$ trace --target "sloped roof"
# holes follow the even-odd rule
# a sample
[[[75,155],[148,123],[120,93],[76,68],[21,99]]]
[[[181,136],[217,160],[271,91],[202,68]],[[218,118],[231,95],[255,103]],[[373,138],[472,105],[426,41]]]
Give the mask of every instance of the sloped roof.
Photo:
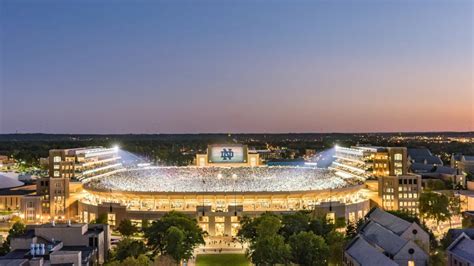
[[[428,173],[433,171],[434,167],[434,166],[430,164],[418,163],[415,162],[410,165],[410,170],[415,173]]]
[[[457,174],[457,169],[451,167],[445,166],[437,166],[435,170],[435,173],[446,174],[453,175]]]
[[[382,210],[378,208],[374,208],[368,215],[369,219],[381,225],[387,229],[398,235],[400,235],[412,224],[396,216]]]
[[[345,251],[361,265],[372,266],[384,265],[389,266],[395,266],[399,264],[397,264],[367,242],[362,235],[358,235],[350,244]]]
[[[369,221],[362,229],[360,232],[368,242],[375,246],[377,246],[381,248],[388,253],[394,256],[408,241],[402,238],[393,232],[387,229],[381,225],[373,221]]]
[[[459,257],[469,261],[470,262],[474,262],[474,240],[470,239],[467,235],[463,234],[462,234],[448,247],[448,251],[449,251]]]
[[[411,148],[407,150],[408,154],[408,155],[413,162],[418,163],[432,164],[443,165],[442,161],[439,157],[435,156],[431,153],[429,149],[423,148]]]
[[[456,239],[463,233],[469,237],[474,240],[474,228],[467,228],[465,229],[449,229],[448,234],[449,236],[450,234],[451,239]]]

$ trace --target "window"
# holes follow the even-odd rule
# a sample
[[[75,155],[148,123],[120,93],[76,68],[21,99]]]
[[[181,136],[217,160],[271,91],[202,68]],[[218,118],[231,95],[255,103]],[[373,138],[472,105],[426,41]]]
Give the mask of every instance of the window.
[[[408,266],[415,266],[415,262],[413,261],[408,261]]]
[[[108,216],[108,221],[110,225],[115,226],[115,223],[116,217],[114,213],[110,213],[106,216]]]
[[[403,160],[403,158],[402,154],[397,153],[397,154],[394,155],[394,160],[401,161]]]
[[[56,162],[54,163],[61,162],[61,157],[59,156],[54,156],[53,161]]]
[[[60,176],[60,172],[58,171],[54,171],[54,177],[59,177]]]

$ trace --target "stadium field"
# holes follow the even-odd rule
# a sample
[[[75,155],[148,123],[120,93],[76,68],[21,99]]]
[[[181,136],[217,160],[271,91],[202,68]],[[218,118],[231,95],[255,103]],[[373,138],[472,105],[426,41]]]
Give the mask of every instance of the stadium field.
[[[244,254],[201,254],[197,256],[196,263],[197,266],[247,266],[251,265],[247,258],[246,258]]]

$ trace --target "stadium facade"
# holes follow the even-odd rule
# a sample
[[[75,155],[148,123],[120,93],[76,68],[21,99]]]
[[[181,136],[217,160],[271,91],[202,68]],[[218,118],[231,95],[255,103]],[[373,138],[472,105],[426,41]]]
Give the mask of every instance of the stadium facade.
[[[196,165],[184,167],[154,167],[130,169],[106,168],[108,164],[115,165],[115,154],[108,158],[96,158],[91,161],[104,162],[91,165],[101,169],[94,172],[101,176],[82,178],[74,178],[80,182],[70,182],[64,195],[64,208],[60,215],[56,215],[48,209],[44,210],[45,205],[35,202],[35,197],[30,197],[32,203],[24,202],[26,216],[31,217],[27,221],[31,223],[52,220],[69,219],[84,222],[89,222],[104,214],[112,226],[117,224],[123,219],[129,219],[140,226],[144,220],[154,220],[173,210],[185,213],[198,219],[200,226],[212,236],[236,235],[241,218],[245,216],[258,216],[264,212],[289,213],[301,210],[308,210],[321,213],[333,220],[338,218],[354,221],[364,216],[371,208],[369,200],[371,192],[360,181],[350,177],[336,176],[333,170],[304,167],[269,167],[261,164],[258,154],[250,152],[246,145],[231,145],[209,145],[206,154],[196,154]],[[55,176],[54,170],[48,180],[61,179],[71,179],[71,177]],[[37,215],[37,206],[41,206],[41,215]],[[44,194],[36,196],[43,203]],[[114,169],[105,174],[101,171],[108,169]]]

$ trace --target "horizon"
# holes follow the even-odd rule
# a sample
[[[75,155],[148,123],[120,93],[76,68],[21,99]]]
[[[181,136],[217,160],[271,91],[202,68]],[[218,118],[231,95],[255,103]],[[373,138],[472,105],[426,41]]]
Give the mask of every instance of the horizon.
[[[327,134],[474,132],[474,45],[473,40],[474,2],[468,0],[406,1],[284,1],[264,2],[247,0],[223,2],[212,0],[196,2],[190,0],[145,2],[72,1],[66,2],[50,0],[38,2],[5,0],[0,3],[0,133],[105,135],[150,134]]]
[[[394,131],[390,132],[208,132],[186,133],[52,133],[30,132],[20,133],[22,132],[8,133],[0,133],[0,137],[2,135],[70,135],[79,136],[83,135],[102,136],[111,136],[115,135],[119,136],[124,135],[279,135],[308,134],[346,134],[350,135],[365,134],[473,134],[474,131],[409,131],[397,132]]]

